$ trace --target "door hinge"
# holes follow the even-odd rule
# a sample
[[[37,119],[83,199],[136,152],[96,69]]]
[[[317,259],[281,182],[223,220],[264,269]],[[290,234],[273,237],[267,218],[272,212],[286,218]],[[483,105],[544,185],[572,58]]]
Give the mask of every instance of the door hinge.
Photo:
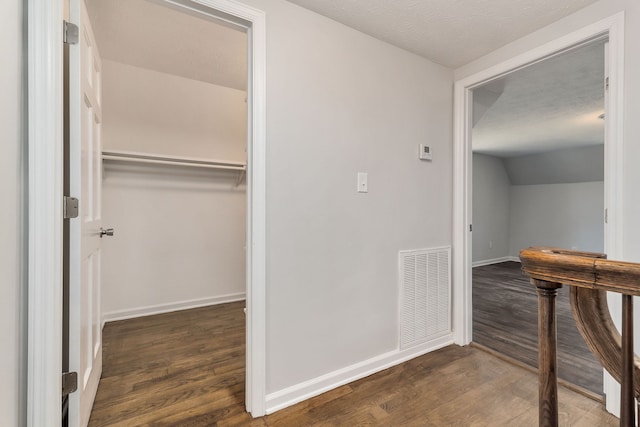
[[[608,209],[605,208],[604,215],[604,220],[605,224],[608,224]]]
[[[472,232],[472,224],[470,224],[469,227],[469,231]]]
[[[606,77],[605,80],[605,90],[609,90],[609,77]]]
[[[77,198],[66,196],[64,196],[63,201],[63,219],[69,219],[78,217],[78,210],[79,202]]]
[[[77,391],[77,372],[64,372],[62,375],[62,397],[64,397],[76,391]]]
[[[64,21],[63,32],[63,39],[64,43],[73,45],[78,43],[79,39],[79,30],[78,26],[70,22]]]

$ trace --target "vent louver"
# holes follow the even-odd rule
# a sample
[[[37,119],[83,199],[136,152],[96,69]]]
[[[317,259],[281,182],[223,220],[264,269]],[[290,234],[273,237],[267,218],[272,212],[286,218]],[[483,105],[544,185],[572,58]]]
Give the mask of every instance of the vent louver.
[[[450,248],[431,249],[400,252],[400,348],[405,349],[442,336],[451,332],[450,297]]]

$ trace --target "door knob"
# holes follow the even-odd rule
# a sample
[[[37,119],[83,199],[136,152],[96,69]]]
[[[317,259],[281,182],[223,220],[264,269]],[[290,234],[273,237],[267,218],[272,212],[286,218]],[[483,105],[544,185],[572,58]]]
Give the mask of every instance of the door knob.
[[[100,230],[100,238],[101,238],[106,235],[107,236],[113,236],[114,234],[114,230],[113,228],[109,228],[105,229],[101,227]]]

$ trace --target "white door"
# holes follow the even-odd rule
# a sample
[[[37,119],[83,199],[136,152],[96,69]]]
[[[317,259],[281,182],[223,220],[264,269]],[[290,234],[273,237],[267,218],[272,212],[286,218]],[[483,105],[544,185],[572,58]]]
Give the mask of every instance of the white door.
[[[79,42],[69,48],[70,65],[69,70],[70,148],[69,162],[71,195],[80,199],[78,217],[70,222],[69,343],[69,369],[78,373],[78,390],[70,395],[69,406],[69,426],[87,426],[102,370],[102,348],[100,303],[101,233],[101,188],[102,172],[101,149],[101,63],[94,37],[83,0],[70,0],[70,21],[79,27]]]

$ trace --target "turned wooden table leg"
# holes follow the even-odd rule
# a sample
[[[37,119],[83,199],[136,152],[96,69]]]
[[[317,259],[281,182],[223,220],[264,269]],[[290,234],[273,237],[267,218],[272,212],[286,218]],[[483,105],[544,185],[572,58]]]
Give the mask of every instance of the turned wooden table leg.
[[[539,356],[538,360],[539,380],[539,427],[558,427],[557,363],[556,312],[556,298],[558,291],[562,284],[532,279],[531,282],[537,287],[538,299],[538,334]]]

